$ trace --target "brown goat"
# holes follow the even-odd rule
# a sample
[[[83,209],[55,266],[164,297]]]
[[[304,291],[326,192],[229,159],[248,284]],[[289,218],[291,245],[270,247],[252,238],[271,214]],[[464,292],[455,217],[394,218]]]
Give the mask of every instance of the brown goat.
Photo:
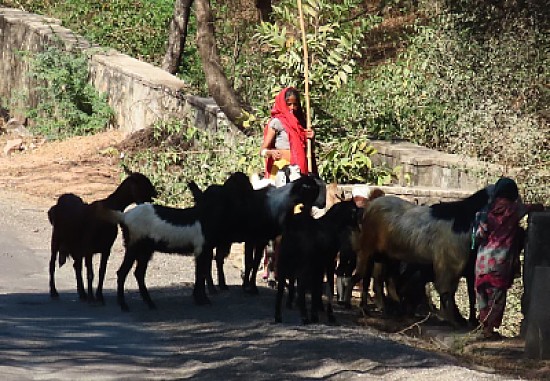
[[[59,296],[56,289],[54,277],[56,260],[59,253],[59,267],[63,266],[69,256],[73,258],[78,293],[81,300],[93,301],[95,299],[104,304],[103,292],[102,292],[107,263],[112,246],[117,236],[118,226],[100,217],[101,208],[123,211],[129,204],[149,202],[157,195],[155,188],[147,177],[139,173],[126,172],[130,175],[123,181],[113,193],[106,198],[87,204],[78,196],[71,193],[64,194],[59,197],[56,204],[49,209],[48,218],[53,227],[51,242],[51,257],[49,265],[50,284],[50,295],[53,299]],[[93,278],[92,257],[94,253],[101,253],[98,287],[94,299],[92,282]],[[87,269],[88,293],[84,289],[82,274],[82,263],[84,259]]]

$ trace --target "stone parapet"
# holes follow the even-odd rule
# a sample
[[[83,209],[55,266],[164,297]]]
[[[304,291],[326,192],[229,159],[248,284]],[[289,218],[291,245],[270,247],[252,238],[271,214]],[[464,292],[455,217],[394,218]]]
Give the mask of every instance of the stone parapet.
[[[431,187],[415,187],[393,186],[379,186],[371,185],[369,186],[379,188],[384,191],[388,195],[392,195],[397,196],[406,200],[420,205],[425,204],[429,205],[440,202],[455,201],[472,195],[475,191],[460,189],[447,189]],[[353,185],[343,185],[338,185],[338,189],[344,192],[345,197],[351,197],[351,193]]]
[[[150,126],[160,120],[171,118],[189,119],[196,127],[217,129],[221,124],[228,124],[227,119],[213,100],[188,94],[185,82],[159,68],[110,49],[105,49],[92,45],[84,38],[61,26],[61,21],[9,8],[0,8],[0,104],[9,105],[11,115],[23,121],[26,110],[34,108],[40,101],[32,91],[36,86],[29,76],[28,62],[24,58],[25,52],[35,53],[43,51],[47,46],[56,46],[66,51],[79,50],[90,56],[89,63],[90,81],[98,91],[106,94],[110,106],[115,110],[115,124],[127,134]],[[19,95],[28,94],[26,98]]]
[[[404,141],[386,141],[372,140],[371,143],[378,153],[372,157],[375,164],[384,164],[392,168],[400,168],[397,172],[400,186],[414,186],[434,188],[475,191],[487,185],[487,179],[496,178],[502,173],[502,169],[498,166],[480,162],[474,159],[459,155],[444,153]]]

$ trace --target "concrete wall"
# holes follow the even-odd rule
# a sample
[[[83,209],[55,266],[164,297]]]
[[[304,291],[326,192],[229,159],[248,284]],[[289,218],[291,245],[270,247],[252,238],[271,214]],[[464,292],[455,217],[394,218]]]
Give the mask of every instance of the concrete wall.
[[[28,64],[21,52],[42,52],[46,46],[53,45],[66,50],[76,49],[85,52],[90,58],[90,81],[100,91],[107,94],[109,104],[114,109],[116,124],[125,132],[130,133],[150,126],[156,121],[174,117],[190,119],[197,127],[216,128],[222,123],[227,124],[226,118],[212,99],[202,98],[187,94],[185,82],[159,68],[115,51],[92,46],[89,42],[62,26],[59,20],[44,17],[9,8],[0,8],[0,102],[9,106],[11,114],[21,119],[24,114],[24,110],[34,108],[40,101],[33,92],[35,85],[28,76]],[[20,97],[21,93],[29,93],[30,97],[26,101]]]

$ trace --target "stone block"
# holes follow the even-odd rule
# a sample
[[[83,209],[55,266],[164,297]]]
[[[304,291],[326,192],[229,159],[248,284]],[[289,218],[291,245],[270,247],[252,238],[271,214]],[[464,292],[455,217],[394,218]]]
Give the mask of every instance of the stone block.
[[[550,359],[550,304],[548,304],[548,296],[550,293],[550,267],[544,266],[536,266],[533,273],[532,288],[532,292],[530,300],[526,332],[525,337],[525,353],[528,358],[541,360],[546,359]]]

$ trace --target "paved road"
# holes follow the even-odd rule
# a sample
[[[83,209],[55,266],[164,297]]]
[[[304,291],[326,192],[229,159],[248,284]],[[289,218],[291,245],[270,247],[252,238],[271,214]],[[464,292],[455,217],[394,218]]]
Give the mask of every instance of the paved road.
[[[496,380],[504,378],[454,365],[451,360],[405,346],[368,329],[347,324],[332,326],[322,324],[300,326],[297,311],[284,311],[284,324],[272,324],[274,296],[272,290],[262,289],[259,297],[244,296],[239,287],[239,272],[236,259],[226,267],[231,290],[212,296],[212,306],[199,307],[192,305],[191,292],[193,276],[193,264],[190,258],[156,254],[151,262],[147,278],[153,299],[158,303],[158,311],[149,311],[138,297],[133,276],[127,282],[130,313],[121,313],[115,302],[115,273],[122,256],[121,244],[118,239],[109,265],[106,283],[106,306],[90,305],[77,301],[71,263],[57,270],[57,283],[61,296],[59,300],[49,300],[48,291],[49,227],[46,216],[47,207],[0,190],[0,376],[2,380],[167,380],[183,379],[204,380],[421,380]],[[341,316],[346,312],[336,311]]]

